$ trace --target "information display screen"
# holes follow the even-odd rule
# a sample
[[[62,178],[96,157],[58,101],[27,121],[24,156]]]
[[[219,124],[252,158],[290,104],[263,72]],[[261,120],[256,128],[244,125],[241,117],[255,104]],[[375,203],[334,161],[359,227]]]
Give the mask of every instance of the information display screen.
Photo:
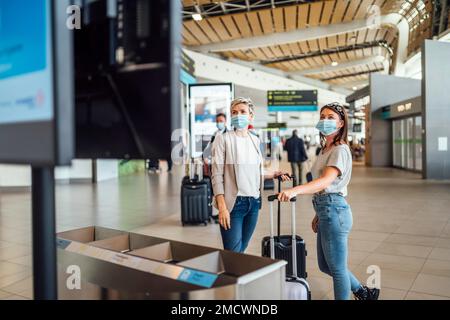
[[[0,0],[0,124],[47,121],[53,119],[53,82],[51,34],[51,0]]]
[[[269,112],[288,111],[286,112],[299,111],[318,111],[318,94],[317,90],[300,91],[296,90],[279,90],[277,91],[268,91],[267,99]]]
[[[209,84],[189,85],[189,97],[191,121],[191,136],[192,156],[197,157],[201,156],[204,148],[211,137],[217,130],[216,125],[216,115],[220,113],[227,115],[227,121],[230,122],[230,105],[234,96],[233,85],[225,83],[226,84]]]

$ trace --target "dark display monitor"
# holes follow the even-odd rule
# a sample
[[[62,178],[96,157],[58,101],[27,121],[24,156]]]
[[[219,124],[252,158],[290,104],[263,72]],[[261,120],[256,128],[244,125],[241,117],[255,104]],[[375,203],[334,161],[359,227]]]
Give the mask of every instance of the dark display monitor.
[[[76,158],[169,159],[172,147],[171,136],[173,130],[181,128],[181,115],[179,77],[181,61],[181,9],[179,0],[97,0],[82,6],[82,28],[75,32],[76,107]]]
[[[74,154],[73,96],[72,49],[71,34],[66,25],[66,11],[69,1],[33,0],[24,0],[16,1],[0,0],[0,162],[8,163],[29,164],[36,166],[60,165],[69,164]]]

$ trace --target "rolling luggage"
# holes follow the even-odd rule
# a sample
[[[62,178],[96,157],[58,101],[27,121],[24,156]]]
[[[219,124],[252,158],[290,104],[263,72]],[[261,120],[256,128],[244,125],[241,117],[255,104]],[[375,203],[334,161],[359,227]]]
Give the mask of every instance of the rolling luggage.
[[[274,190],[275,188],[274,179],[265,179],[264,182],[264,190]]]
[[[292,252],[291,255],[293,257],[292,261],[293,269],[292,267],[293,273],[292,275],[286,273],[285,295],[286,299],[291,300],[311,300],[311,293],[309,285],[307,281],[303,278],[298,276],[297,271],[297,259],[298,255],[296,242],[297,236],[295,236],[296,232],[295,206],[296,198],[291,198],[291,210],[292,230],[291,241],[295,244],[290,246]],[[270,205],[270,238],[269,242],[270,252],[270,257],[275,260],[276,246],[274,234],[273,211],[273,201],[277,200],[277,195],[273,195],[268,197]]]
[[[210,177],[203,177],[203,171],[201,166],[198,175],[194,174],[194,170],[192,170],[192,165],[190,165],[189,174],[183,178],[181,189],[181,217],[182,225],[184,226],[188,224],[202,224],[207,225],[211,218],[212,212],[212,191]]]
[[[292,246],[291,247],[292,239],[292,235],[280,235],[280,231],[281,209],[279,201],[278,203],[277,230],[277,236],[274,237],[275,245],[275,258],[277,259],[284,260],[288,262],[286,269],[286,275],[294,275],[293,269]],[[306,265],[306,258],[307,254],[305,242],[301,237],[297,235],[295,243],[296,243],[297,263],[297,269],[296,271],[298,276],[305,279],[307,278]],[[262,256],[266,257],[270,257],[270,236],[268,236],[263,238],[262,243]],[[282,192],[281,191],[281,181],[279,178],[278,187],[278,193]]]

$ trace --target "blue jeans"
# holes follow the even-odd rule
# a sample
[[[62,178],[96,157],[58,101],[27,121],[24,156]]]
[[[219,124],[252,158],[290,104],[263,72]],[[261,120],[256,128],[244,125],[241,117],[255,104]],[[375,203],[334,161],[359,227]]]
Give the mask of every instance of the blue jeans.
[[[319,225],[317,237],[317,250],[318,262],[320,270],[333,278],[334,294],[336,300],[349,300],[351,291],[355,292],[361,287],[360,283],[348,269],[347,265],[348,251],[348,235],[352,227],[353,222],[351,210],[344,197],[338,194],[323,194],[314,196],[313,201],[314,208],[319,219]]]
[[[261,202],[261,198],[257,199],[250,197],[244,197],[238,196],[232,211],[230,213],[231,225],[231,229],[226,230],[221,226],[221,233],[224,249],[227,250],[241,253],[245,251],[256,227]]]

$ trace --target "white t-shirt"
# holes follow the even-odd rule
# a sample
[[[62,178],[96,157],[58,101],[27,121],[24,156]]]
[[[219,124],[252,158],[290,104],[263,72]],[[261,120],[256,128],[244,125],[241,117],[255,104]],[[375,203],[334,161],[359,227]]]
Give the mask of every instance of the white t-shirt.
[[[347,186],[350,182],[352,171],[352,157],[351,152],[347,144],[341,144],[343,145],[334,146],[328,150],[324,153],[320,152],[320,153],[313,165],[311,171],[314,180],[322,176],[323,172],[326,167],[335,167],[340,171],[340,175],[335,179],[329,187],[324,190],[325,193],[340,193],[344,196],[347,196]]]
[[[232,139],[236,139],[236,148],[235,153],[236,165],[235,163],[236,180],[238,188],[238,196],[243,196],[247,197],[260,198],[261,169],[262,160],[255,146],[255,143],[251,140],[250,133],[245,137],[239,137],[234,131],[231,135]]]

